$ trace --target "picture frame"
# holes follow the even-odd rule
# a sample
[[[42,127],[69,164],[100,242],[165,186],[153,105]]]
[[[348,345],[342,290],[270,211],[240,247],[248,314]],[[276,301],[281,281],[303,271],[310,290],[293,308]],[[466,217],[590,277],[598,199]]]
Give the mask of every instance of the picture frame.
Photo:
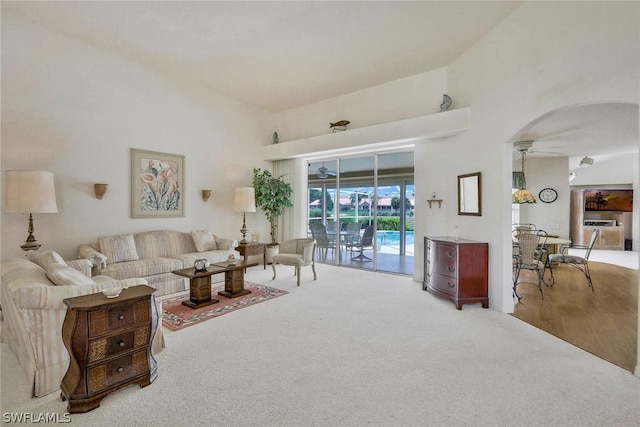
[[[161,218],[184,217],[185,160],[185,156],[179,155],[131,148],[131,218]]]
[[[458,215],[480,216],[482,215],[481,178],[481,172],[477,172],[458,176]]]
[[[598,211],[605,212],[633,212],[633,189],[586,189],[584,192],[584,201],[585,203],[584,210],[594,212]]]

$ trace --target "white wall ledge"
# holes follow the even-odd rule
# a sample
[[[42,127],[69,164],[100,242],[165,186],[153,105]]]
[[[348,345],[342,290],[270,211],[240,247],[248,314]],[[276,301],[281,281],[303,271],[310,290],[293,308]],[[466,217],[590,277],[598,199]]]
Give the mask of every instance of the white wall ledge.
[[[453,135],[468,130],[470,125],[470,108],[462,108],[408,119],[322,135],[268,145],[263,148],[263,153],[265,160],[278,160],[302,157],[312,157],[320,153],[324,155],[331,154],[352,154],[360,152],[375,150],[397,149],[413,146],[416,140],[436,138]]]

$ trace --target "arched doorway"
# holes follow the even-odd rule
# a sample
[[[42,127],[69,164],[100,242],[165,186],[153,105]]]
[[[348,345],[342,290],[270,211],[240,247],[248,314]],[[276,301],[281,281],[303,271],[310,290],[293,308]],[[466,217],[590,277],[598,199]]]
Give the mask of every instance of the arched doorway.
[[[572,220],[571,191],[589,186],[627,186],[638,194],[638,105],[625,103],[601,103],[570,106],[552,111],[532,121],[508,141],[510,145],[523,141],[528,141],[526,172],[527,189],[537,196],[541,190],[551,186],[559,194],[555,202],[515,206],[512,214],[522,222],[533,223],[539,229],[546,229],[551,234],[564,234],[568,237],[569,224]],[[639,204],[635,197],[633,213],[626,222],[632,223],[628,238],[634,243],[632,259],[635,265],[631,270],[604,262],[601,267],[603,271],[599,278],[600,283],[592,294],[586,286],[582,290],[579,276],[564,276],[572,283],[557,284],[552,288],[545,287],[545,300],[533,291],[525,302],[515,305],[514,316],[626,369],[633,371],[637,367],[638,341],[638,266]],[[615,302],[616,296],[605,296],[612,290],[627,292],[628,296],[620,295],[620,303]],[[513,170],[520,171],[520,164],[516,159]],[[573,293],[565,292],[571,285],[576,287]],[[593,161],[580,164],[585,156]],[[569,182],[570,175],[575,177]]]

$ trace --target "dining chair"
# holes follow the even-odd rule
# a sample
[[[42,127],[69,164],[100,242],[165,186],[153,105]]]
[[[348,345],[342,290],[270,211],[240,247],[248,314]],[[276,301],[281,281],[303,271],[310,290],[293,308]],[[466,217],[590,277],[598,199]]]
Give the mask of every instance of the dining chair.
[[[592,291],[594,291],[594,289],[588,265],[589,256],[598,237],[600,230],[594,227],[589,244],[590,245],[565,245],[561,246],[560,253],[549,255],[549,261],[550,267],[555,264],[567,264],[581,271],[585,276]],[[572,255],[568,254],[568,249],[584,249],[585,253],[584,256]],[[553,274],[553,268],[550,268],[552,284],[555,280]]]
[[[315,280],[317,280],[317,276],[315,268],[315,262],[316,240],[307,238],[298,238],[285,241],[279,244],[279,253],[272,257],[273,281],[276,277],[276,264],[288,265],[295,267],[294,273],[297,277],[297,286],[300,286],[301,267],[306,266],[311,266]]]
[[[365,229],[361,238],[347,245],[351,252],[351,259],[361,261],[371,261],[372,259],[363,254],[364,250],[374,250],[374,226],[369,226],[365,228]],[[354,248],[360,252],[356,255],[353,255]]]
[[[538,228],[534,225],[536,224],[528,223],[516,223],[512,224],[512,229],[515,231],[533,231],[537,229]]]
[[[513,285],[513,294],[520,302],[521,298],[517,293],[517,286],[520,284],[529,283],[537,286],[543,299],[542,283],[544,283],[544,275],[547,264],[548,252],[545,246],[545,243],[548,236],[544,230],[536,230],[530,231],[516,230],[514,233],[514,240],[517,245],[517,252],[513,254],[513,268],[514,272]],[[537,279],[535,282],[528,280],[521,280],[520,274],[523,270],[528,270],[534,272]]]

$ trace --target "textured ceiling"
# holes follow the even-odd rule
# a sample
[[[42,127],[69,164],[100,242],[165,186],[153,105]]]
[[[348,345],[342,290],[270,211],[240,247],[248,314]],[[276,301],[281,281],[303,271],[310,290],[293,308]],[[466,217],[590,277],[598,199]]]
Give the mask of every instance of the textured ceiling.
[[[80,40],[180,79],[190,79],[250,105],[276,112],[309,104],[448,65],[523,3],[518,1],[330,1],[235,1],[55,2],[2,2],[2,13],[15,15],[51,30]],[[606,104],[558,111],[533,123],[517,135],[514,140],[534,140],[534,155],[548,155],[547,150],[561,155],[576,156],[638,152],[638,105]]]
[[[113,2],[2,2],[2,13],[9,12],[56,32],[85,41],[111,52],[134,60],[165,73],[203,83],[217,91],[252,105],[272,111],[278,111],[312,103],[405,77],[446,66],[488,32],[518,6],[521,2],[355,1],[329,2],[325,1],[229,2],[208,1],[162,2]]]

